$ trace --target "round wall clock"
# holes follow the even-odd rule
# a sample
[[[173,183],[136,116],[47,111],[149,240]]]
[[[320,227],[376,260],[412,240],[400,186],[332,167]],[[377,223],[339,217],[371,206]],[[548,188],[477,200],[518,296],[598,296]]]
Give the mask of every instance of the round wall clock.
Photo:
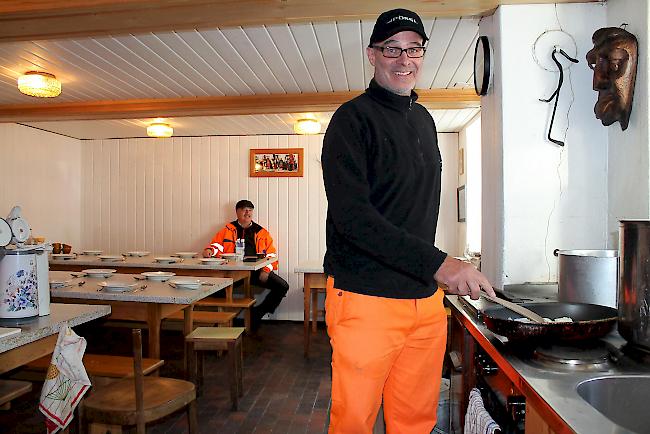
[[[486,95],[489,88],[491,75],[492,64],[491,51],[489,42],[487,36],[480,36],[477,41],[475,48],[474,59],[474,85],[476,93],[481,96]]]

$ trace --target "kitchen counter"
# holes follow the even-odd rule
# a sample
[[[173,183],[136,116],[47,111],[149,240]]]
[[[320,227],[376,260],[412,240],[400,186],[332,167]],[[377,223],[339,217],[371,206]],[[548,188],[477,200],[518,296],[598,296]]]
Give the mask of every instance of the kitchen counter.
[[[110,314],[111,310],[109,306],[65,304],[51,303],[51,313],[45,316],[21,319],[4,320],[3,326],[21,328],[21,332],[7,337],[0,338],[0,354],[13,349],[30,343],[42,338],[50,336],[58,333],[62,325],[66,323],[71,327],[88,322]]]
[[[551,429],[556,432],[614,434],[630,433],[631,432],[614,423],[592,407],[577,394],[576,386],[584,380],[615,375],[650,374],[650,366],[637,364],[624,366],[612,365],[603,371],[593,372],[568,372],[558,369],[540,366],[538,362],[519,357],[508,344],[506,339],[489,331],[485,325],[468,312],[458,296],[446,296],[447,305],[452,309],[452,314],[467,330],[482,349],[492,358],[499,368],[526,398],[527,416],[530,405],[540,414]],[[614,331],[603,339],[610,346],[619,350],[626,342]]]

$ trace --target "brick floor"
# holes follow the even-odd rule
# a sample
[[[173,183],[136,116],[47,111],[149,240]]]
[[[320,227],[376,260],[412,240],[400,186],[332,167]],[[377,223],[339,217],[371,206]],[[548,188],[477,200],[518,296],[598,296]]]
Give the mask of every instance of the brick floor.
[[[256,337],[244,337],[244,396],[240,399],[238,411],[230,411],[230,398],[227,377],[227,357],[214,354],[206,354],[204,369],[205,373],[203,394],[198,400],[198,418],[201,433],[322,433],[326,431],[327,411],[329,405],[331,388],[331,374],[330,370],[331,352],[324,328],[314,335],[309,359],[303,358],[302,323],[294,322],[264,322]],[[43,417],[37,408],[42,383],[35,383],[33,392],[13,402],[10,411],[0,411],[0,433],[43,433],[45,429]],[[88,353],[130,354],[130,330],[118,328],[104,328],[90,324],[74,328],[78,333],[88,339]],[[160,356],[167,361],[160,375],[181,378],[183,341],[180,331],[163,331]],[[156,434],[187,433],[185,413],[179,413],[147,426],[147,432]]]

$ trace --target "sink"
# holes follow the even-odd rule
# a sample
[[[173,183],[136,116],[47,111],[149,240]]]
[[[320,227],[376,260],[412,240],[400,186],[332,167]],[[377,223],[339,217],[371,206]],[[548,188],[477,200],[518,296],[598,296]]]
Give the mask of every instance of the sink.
[[[627,375],[623,376],[600,377],[580,382],[576,388],[578,395],[593,407],[613,422],[628,430],[639,433],[647,432],[650,425],[650,411],[648,411],[648,398],[650,394],[650,376],[642,375]]]

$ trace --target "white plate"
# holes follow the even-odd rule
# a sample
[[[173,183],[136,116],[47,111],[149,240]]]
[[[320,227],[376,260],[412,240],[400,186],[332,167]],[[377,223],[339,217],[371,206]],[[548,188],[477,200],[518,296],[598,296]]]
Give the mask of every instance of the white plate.
[[[180,278],[176,278],[169,281],[169,283],[179,289],[200,289],[201,281],[197,279]]]
[[[147,279],[152,281],[163,282],[168,280],[172,277],[176,275],[175,273],[171,272],[156,271],[154,272],[145,272],[141,273],[141,275],[146,277]]]
[[[173,255],[176,256],[177,256],[181,258],[193,258],[197,256],[198,254],[198,252],[177,252]]]
[[[102,289],[106,291],[117,292],[124,292],[132,290],[138,285],[138,283],[134,283],[114,281],[109,282],[105,281],[103,282],[99,282],[98,284]]]
[[[52,289],[63,288],[68,282],[62,281],[52,280],[49,282],[51,290]]]
[[[84,255],[93,256],[97,256],[102,254],[104,252],[101,250],[85,250],[81,252]]]
[[[174,263],[179,261],[179,258],[175,257],[158,257],[154,258],[155,261],[161,263],[168,263],[166,264]]]
[[[205,265],[213,265],[222,264],[226,262],[227,262],[227,260],[223,258],[201,258],[200,261]]]
[[[142,257],[147,256],[151,253],[147,251],[130,251],[125,253],[126,256],[137,257]]]
[[[125,258],[123,256],[119,255],[101,255],[97,257],[99,258],[99,259],[106,262],[112,262],[121,261]]]
[[[230,259],[236,259],[237,255],[234,253],[225,253],[221,254],[222,259],[223,258]]]
[[[117,273],[115,269],[86,269],[81,271],[84,273],[88,275],[88,277],[99,278],[106,278],[110,277],[113,273]]]
[[[74,254],[52,254],[52,259],[62,259],[64,260],[73,259],[77,256]]]

